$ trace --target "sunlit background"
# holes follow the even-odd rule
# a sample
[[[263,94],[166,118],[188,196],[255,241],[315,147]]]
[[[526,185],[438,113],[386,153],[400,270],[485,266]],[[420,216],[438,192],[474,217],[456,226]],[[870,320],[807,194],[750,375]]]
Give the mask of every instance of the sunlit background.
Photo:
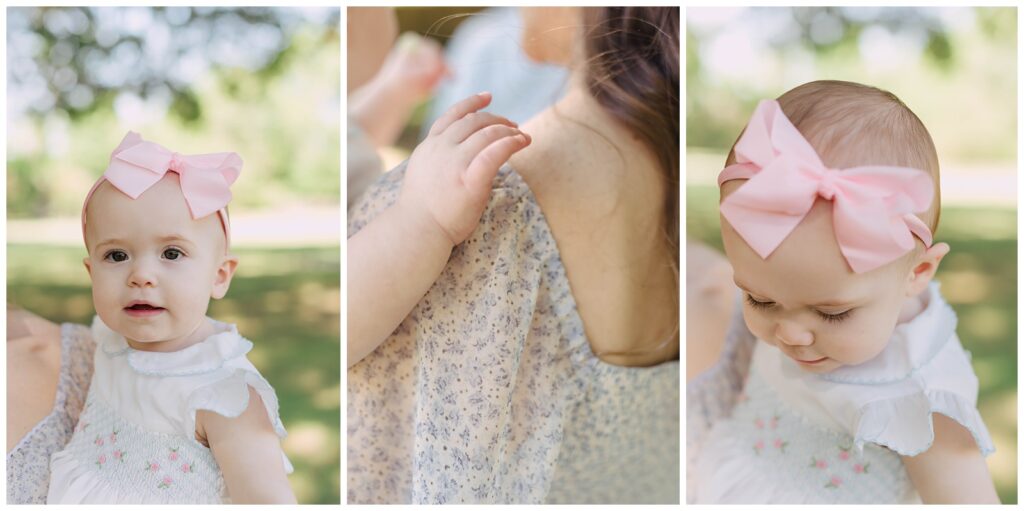
[[[810,8],[687,8],[687,236],[721,250],[716,179],[730,149],[760,99],[773,98],[802,83],[819,79],[850,80],[893,91],[921,118],[935,140],[941,165],[942,213],[936,239],[951,244],[952,252],[944,260],[936,278],[959,317],[958,334],[969,352],[980,383],[979,408],[998,450],[986,459],[1003,503],[1017,503],[1017,368],[1016,167],[1017,14],[1014,8],[884,8],[818,7]]]
[[[444,48],[445,60],[452,73],[440,82],[434,92],[414,110],[397,140],[390,146],[378,148],[385,169],[391,169],[409,156],[418,143],[422,141],[434,120],[459,100],[481,91],[490,91],[493,95],[492,103],[484,110],[507,117],[517,122],[524,122],[559,99],[568,83],[568,71],[555,65],[530,61],[523,50],[521,41],[523,22],[517,7],[468,7],[399,7],[394,9],[399,33],[410,32],[435,40]],[[359,52],[360,48],[348,48],[349,52]]]
[[[241,260],[227,298],[211,303],[210,317],[234,323],[256,346],[249,356],[277,391],[288,436],[283,445],[296,470],[289,478],[300,503],[340,503],[340,485],[340,160],[340,63],[339,10],[335,8],[7,8],[7,130],[8,300],[55,322],[91,323],[93,310],[78,215],[86,192],[106,167],[110,153],[129,129],[181,153],[236,151],[245,162],[231,205],[233,250]]]

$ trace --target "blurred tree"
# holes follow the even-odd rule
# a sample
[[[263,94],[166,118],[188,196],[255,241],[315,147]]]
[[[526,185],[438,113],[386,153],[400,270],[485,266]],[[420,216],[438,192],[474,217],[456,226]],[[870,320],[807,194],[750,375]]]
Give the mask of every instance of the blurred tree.
[[[8,81],[11,95],[19,100],[10,103],[14,109],[42,117],[56,109],[65,112],[73,119],[114,102],[120,94],[129,93],[145,100],[156,100],[169,106],[169,111],[186,121],[196,121],[202,114],[200,103],[191,87],[197,77],[211,68],[240,68],[267,73],[279,72],[293,33],[302,21],[307,23],[301,10],[260,7],[225,8],[207,7],[17,7],[8,9]],[[314,21],[331,28],[338,25],[339,9],[330,9]]]

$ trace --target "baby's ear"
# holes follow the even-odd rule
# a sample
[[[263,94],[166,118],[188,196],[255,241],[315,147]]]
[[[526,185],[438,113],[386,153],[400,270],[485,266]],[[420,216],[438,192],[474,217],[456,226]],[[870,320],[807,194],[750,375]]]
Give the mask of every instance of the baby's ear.
[[[908,286],[907,296],[915,296],[921,293],[933,279],[941,260],[950,252],[950,246],[946,243],[938,243],[926,249],[918,258],[914,265],[910,270]]]
[[[91,264],[90,259],[91,258],[87,257],[83,259],[83,261],[84,265],[90,277],[91,277]]]
[[[213,287],[211,291],[211,297],[215,299],[220,299],[224,297],[228,290],[239,261],[238,257],[233,255],[225,255],[217,269]]]

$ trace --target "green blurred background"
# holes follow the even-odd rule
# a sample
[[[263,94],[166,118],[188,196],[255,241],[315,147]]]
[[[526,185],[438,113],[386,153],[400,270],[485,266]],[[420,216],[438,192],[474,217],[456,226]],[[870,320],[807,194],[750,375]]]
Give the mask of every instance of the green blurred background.
[[[1017,503],[1017,218],[1016,206],[1017,130],[1017,14],[1014,8],[887,8],[815,7],[807,8],[687,8],[687,151],[686,236],[721,250],[716,179],[730,149],[760,99],[776,97],[799,84],[819,79],[850,80],[893,91],[921,118],[935,140],[942,169],[942,214],[936,238],[952,245],[937,274],[943,293],[959,315],[958,333],[973,362],[980,384],[979,407],[998,451],[986,459],[1003,503]]]
[[[256,346],[249,356],[278,392],[282,419],[290,434],[282,445],[297,470],[289,477],[300,503],[340,503],[340,67],[339,8],[281,8],[145,7],[77,8],[7,8],[8,121],[7,158],[7,300],[51,320],[88,324],[94,315],[78,216],[85,193],[106,166],[111,151],[129,129],[183,154],[236,150],[245,162],[231,205],[233,249],[241,261],[227,297],[211,304],[209,316],[235,324]]]

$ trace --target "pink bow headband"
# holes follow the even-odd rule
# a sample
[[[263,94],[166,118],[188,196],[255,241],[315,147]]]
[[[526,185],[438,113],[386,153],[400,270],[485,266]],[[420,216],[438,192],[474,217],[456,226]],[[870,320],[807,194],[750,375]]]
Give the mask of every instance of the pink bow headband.
[[[121,192],[134,199],[161,180],[168,171],[176,172],[179,176],[181,190],[193,219],[199,219],[216,212],[219,216],[226,239],[225,249],[230,241],[230,226],[226,208],[232,197],[230,186],[239,176],[243,162],[236,152],[228,152],[191,155],[183,155],[152,142],[144,141],[138,133],[129,131],[111,155],[110,162],[106,170],[89,191],[83,204],[82,215],[82,228],[84,237],[86,221],[86,207],[91,197],[103,181],[108,181]]]
[[[852,270],[857,273],[867,272],[891,262],[912,250],[915,234],[927,247],[932,245],[932,232],[915,214],[926,211],[934,198],[933,182],[929,174],[919,169],[891,166],[862,166],[841,170],[825,167],[816,152],[785,115],[777,101],[762,99],[735,147],[736,163],[723,169],[718,178],[719,185],[733,179],[750,179],[720,204],[720,212],[752,249],[766,259],[797,226],[810,210],[818,196],[833,202],[833,225],[841,252]]]

